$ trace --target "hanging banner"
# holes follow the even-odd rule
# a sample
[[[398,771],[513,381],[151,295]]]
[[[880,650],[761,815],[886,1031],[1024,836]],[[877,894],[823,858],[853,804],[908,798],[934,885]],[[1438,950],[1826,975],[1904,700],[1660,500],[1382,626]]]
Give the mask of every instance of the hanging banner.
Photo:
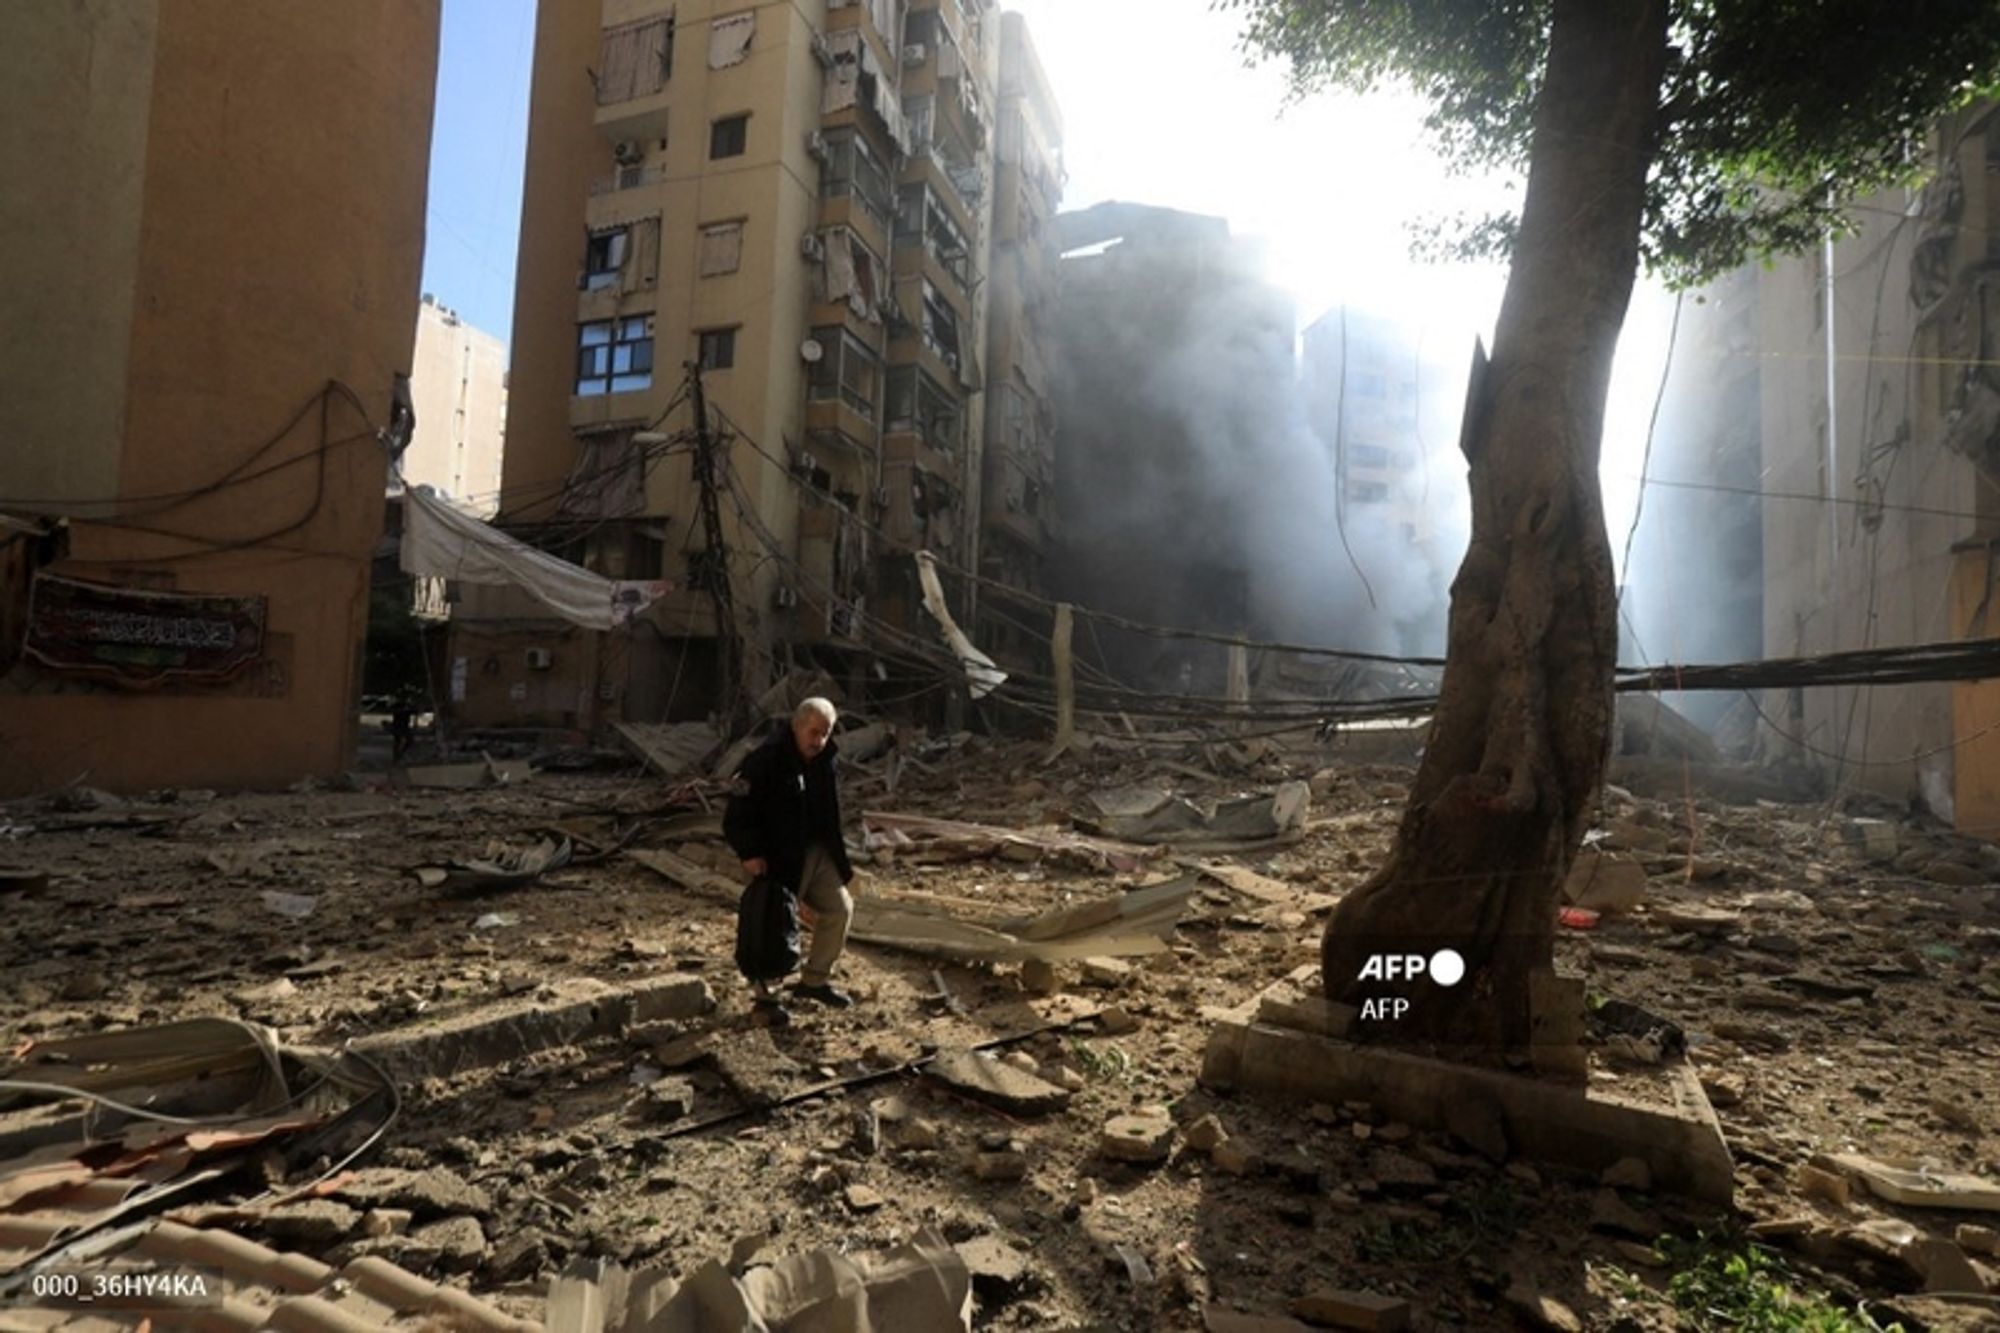
[[[149,591],[38,574],[32,582],[24,655],[42,666],[66,674],[85,675],[143,689],[170,682],[219,683],[229,680],[263,655],[267,599],[261,596],[229,597]]]

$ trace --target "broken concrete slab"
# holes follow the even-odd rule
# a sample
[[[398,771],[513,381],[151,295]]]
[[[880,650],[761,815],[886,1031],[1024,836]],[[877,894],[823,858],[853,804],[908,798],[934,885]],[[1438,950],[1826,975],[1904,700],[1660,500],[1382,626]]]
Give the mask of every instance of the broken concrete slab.
[[[487,1007],[357,1040],[351,1047],[398,1078],[446,1077],[466,1070],[489,1067],[541,1051],[593,1038],[615,1035],[630,1025],[667,1019],[690,1019],[711,1012],[716,1004],[705,980],[678,975],[617,988],[587,979],[566,981],[557,989],[566,997],[550,1004],[520,1002]]]
[[[1683,1065],[1667,1069],[1676,1105],[1670,1108],[1642,1104],[1597,1091],[1380,1048],[1364,1047],[1251,1022],[1223,1022],[1213,1030],[1200,1079],[1210,1087],[1282,1094],[1314,1101],[1366,1101],[1393,1118],[1422,1127],[1448,1128],[1458,1107],[1481,1101],[1497,1113],[1501,1130],[1512,1149],[1530,1157],[1599,1173],[1626,1156],[1641,1159],[1651,1169],[1656,1188],[1726,1205],[1733,1197],[1733,1165],[1719,1124],[1694,1074]]]
[[[1105,1123],[1099,1141],[1100,1152],[1106,1157],[1118,1161],[1142,1165],[1155,1165],[1165,1161],[1171,1152],[1176,1133],[1175,1125],[1165,1110],[1157,1109],[1115,1116]]]
[[[661,776],[671,778],[698,771],[702,763],[719,745],[721,737],[707,722],[693,721],[673,724],[646,724],[615,722],[613,727],[630,748],[647,762],[647,766]]]
[[[1042,1115],[1064,1108],[1073,1094],[1036,1076],[1010,1066],[989,1055],[955,1047],[941,1052],[925,1067],[924,1073],[952,1090],[1008,1112],[1021,1115]]]
[[[1360,1011],[1354,1006],[1340,1003],[1319,995],[1299,995],[1276,991],[1262,996],[1255,1017],[1259,1023],[1330,1038],[1343,1038],[1347,1036]]]
[[[407,1227],[411,1215],[429,1218],[461,1213],[479,1215],[491,1213],[492,1203],[487,1191],[441,1168],[411,1171],[385,1167],[369,1167],[348,1174],[330,1191],[333,1197],[370,1210],[383,1212],[388,1229],[381,1234],[392,1234]],[[398,1228],[392,1214],[407,1209]]]
[[[1976,1211],[2000,1211],[2000,1184],[1976,1175],[1934,1169],[1915,1159],[1872,1157],[1860,1154],[1834,1154],[1827,1159],[1834,1167],[1866,1185],[1873,1194],[1890,1202],[1911,1206]]]
[[[973,1238],[955,1246],[968,1271],[974,1292],[985,1301],[997,1304],[1011,1300],[1023,1290],[1030,1276],[1030,1264],[1027,1256],[998,1237],[989,1234]]]

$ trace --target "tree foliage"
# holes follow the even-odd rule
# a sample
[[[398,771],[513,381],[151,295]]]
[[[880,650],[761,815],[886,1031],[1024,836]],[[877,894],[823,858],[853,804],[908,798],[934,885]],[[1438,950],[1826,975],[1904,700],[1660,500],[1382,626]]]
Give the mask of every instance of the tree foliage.
[[[1649,176],[1640,255],[1648,270],[1676,285],[1694,285],[1751,260],[1796,251],[1844,228],[1843,206],[1881,188],[1909,182],[1922,161],[1921,144],[1937,119],[2000,89],[2000,0],[1914,0],[1891,7],[1876,0],[1671,0],[1667,72],[1662,86],[1660,132]],[[1243,14],[1242,46],[1251,56],[1286,61],[1295,96],[1337,86],[1363,91],[1386,85],[1409,88],[1430,105],[1425,124],[1450,162],[1471,168],[1526,168],[1531,119],[1546,59],[1554,0],[1214,0],[1218,8]],[[1506,257],[1515,219],[1499,216],[1461,221],[1452,247],[1460,254]]]

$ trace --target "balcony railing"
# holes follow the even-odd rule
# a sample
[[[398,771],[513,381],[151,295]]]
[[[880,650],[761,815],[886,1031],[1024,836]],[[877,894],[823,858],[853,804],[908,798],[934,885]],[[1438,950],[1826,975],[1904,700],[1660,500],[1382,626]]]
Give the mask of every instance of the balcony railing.
[[[634,167],[622,168],[608,176],[597,178],[590,183],[589,193],[592,197],[624,190],[642,187],[663,182],[667,177],[664,167]]]

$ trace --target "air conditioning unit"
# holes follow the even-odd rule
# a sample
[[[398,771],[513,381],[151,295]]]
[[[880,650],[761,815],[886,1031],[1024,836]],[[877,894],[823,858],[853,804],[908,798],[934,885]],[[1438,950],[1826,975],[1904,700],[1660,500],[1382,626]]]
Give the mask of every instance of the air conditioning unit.
[[[645,153],[643,145],[634,140],[620,140],[614,145],[613,154],[614,159],[618,164],[627,166],[639,164],[644,161]]]
[[[824,68],[831,69],[836,62],[835,53],[831,45],[823,34],[815,33],[811,39],[811,50],[814,57]]]
[[[818,459],[810,453],[799,453],[795,465],[796,471],[805,476],[810,476],[818,470]]]
[[[811,131],[806,138],[806,149],[810,157],[817,161],[825,162],[829,155],[829,144],[824,134],[818,131]]]
[[[773,602],[775,607],[779,609],[788,609],[796,607],[799,599],[796,589],[785,585],[780,585],[774,591]]]
[[[925,45],[921,43],[907,44],[902,49],[901,60],[905,68],[914,68],[923,65],[928,58],[928,51]]]
[[[802,235],[800,246],[802,256],[813,263],[823,261],[826,253],[824,239],[816,232],[808,231]]]
[[[553,656],[550,649],[537,647],[526,648],[525,656],[527,667],[531,670],[543,671],[551,669],[553,665]]]
[[[887,487],[879,487],[874,490],[872,498],[874,507],[879,511],[885,511],[890,505],[890,493]]]

